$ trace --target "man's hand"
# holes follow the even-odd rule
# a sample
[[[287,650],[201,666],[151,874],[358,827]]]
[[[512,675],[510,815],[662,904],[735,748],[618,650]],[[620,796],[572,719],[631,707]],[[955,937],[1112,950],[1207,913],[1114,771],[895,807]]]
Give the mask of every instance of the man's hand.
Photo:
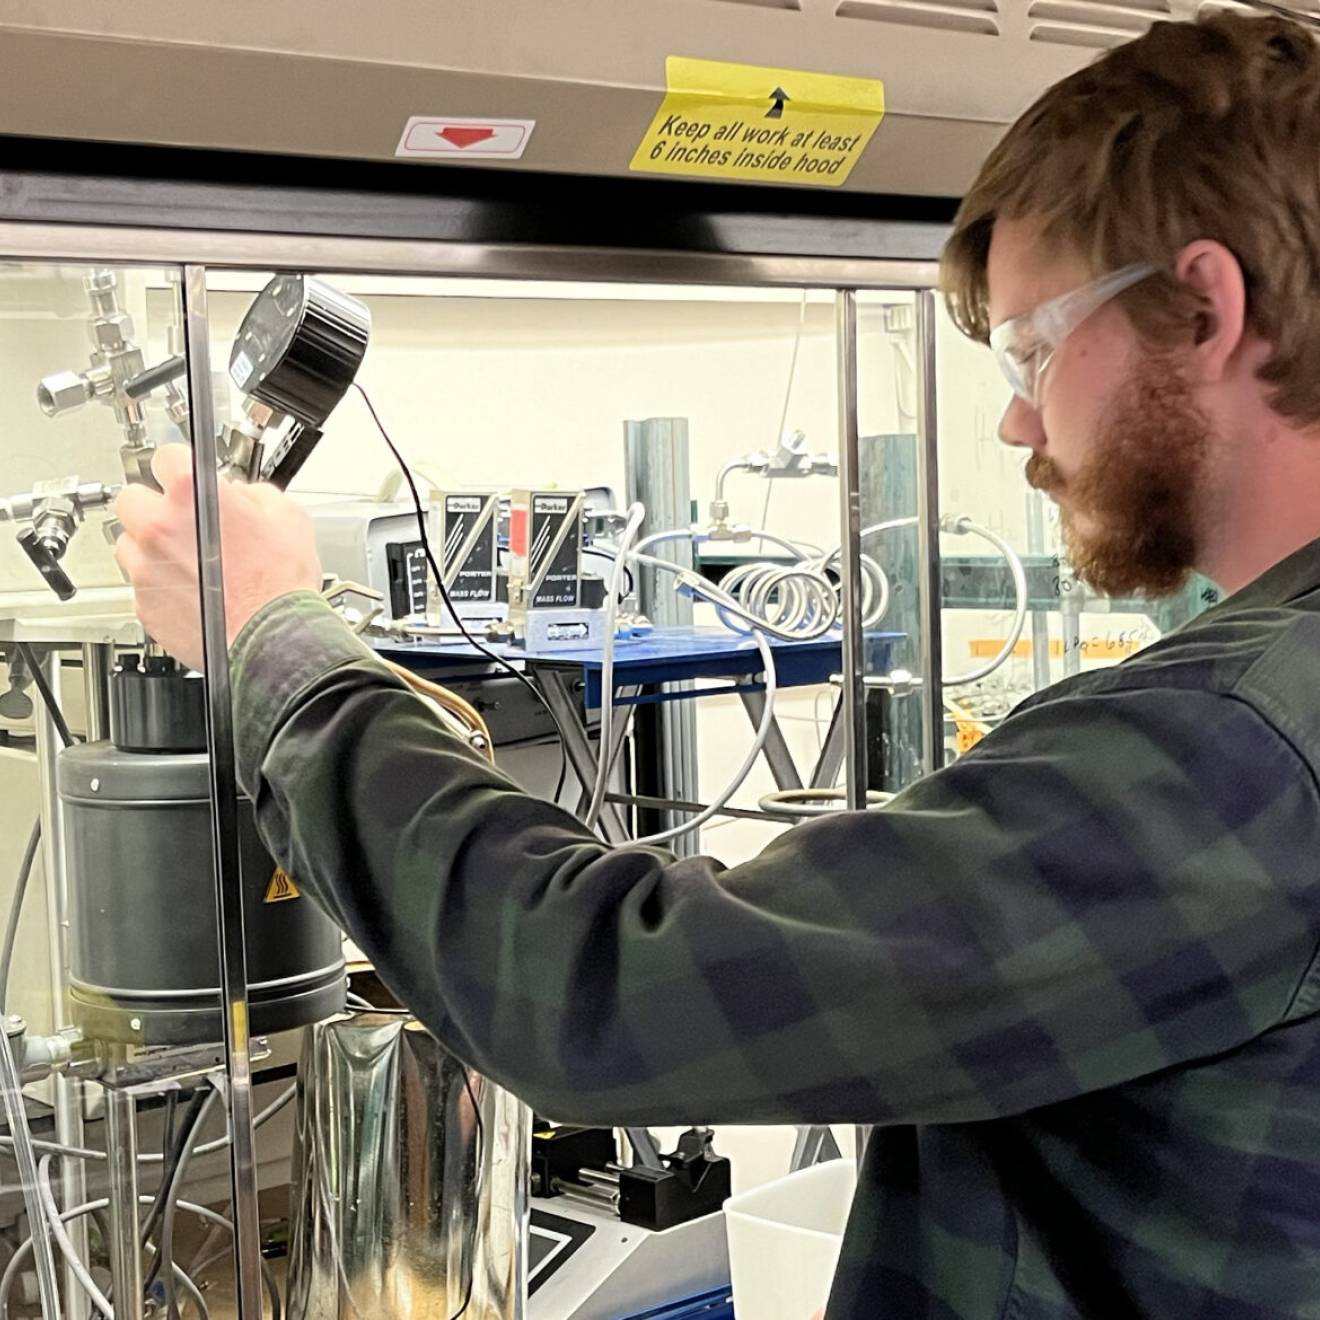
[[[125,528],[116,545],[115,557],[135,590],[137,614],[149,635],[179,661],[198,670],[203,663],[191,452],[187,446],[171,443],[156,450],[151,467],[163,493],[138,485],[127,486],[117,499],[114,512]],[[227,637],[230,645],[249,619],[268,602],[290,591],[321,588],[321,574],[310,517],[302,507],[272,486],[234,484],[221,479],[219,491]]]

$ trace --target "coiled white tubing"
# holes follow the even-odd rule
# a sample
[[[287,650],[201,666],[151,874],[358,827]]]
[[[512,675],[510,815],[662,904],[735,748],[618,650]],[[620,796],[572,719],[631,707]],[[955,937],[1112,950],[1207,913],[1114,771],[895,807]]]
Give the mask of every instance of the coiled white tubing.
[[[838,554],[802,559],[792,564],[751,560],[734,568],[720,582],[721,589],[735,600],[746,615],[766,624],[776,635],[808,640],[820,637],[841,621],[842,609],[842,585],[827,571],[838,563]],[[865,627],[875,627],[888,611],[891,593],[887,577],[873,557],[862,555],[860,562],[862,574],[862,622]],[[718,614],[727,627],[740,632],[750,632],[749,620],[717,607]]]

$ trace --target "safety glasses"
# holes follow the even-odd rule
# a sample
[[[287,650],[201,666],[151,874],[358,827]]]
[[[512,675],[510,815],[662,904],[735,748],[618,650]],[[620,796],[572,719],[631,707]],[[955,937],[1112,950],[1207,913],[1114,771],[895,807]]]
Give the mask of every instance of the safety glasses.
[[[1041,381],[1054,355],[1073,331],[1108,301],[1156,272],[1158,268],[1148,263],[1127,266],[1060,296],[1042,303],[1026,313],[1003,322],[990,333],[990,346],[1002,371],[1015,393],[1033,408],[1039,408]]]

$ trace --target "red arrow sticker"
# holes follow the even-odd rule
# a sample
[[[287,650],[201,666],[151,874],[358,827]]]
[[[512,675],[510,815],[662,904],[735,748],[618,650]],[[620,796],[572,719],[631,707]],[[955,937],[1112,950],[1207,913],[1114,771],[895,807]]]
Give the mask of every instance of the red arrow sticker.
[[[448,126],[438,131],[437,135],[459,149],[464,149],[489,140],[495,137],[495,131],[490,128]]]
[[[469,160],[517,160],[522,158],[536,121],[479,117],[475,118],[448,116],[411,116],[405,126],[395,153],[399,156],[437,158],[461,156]]]

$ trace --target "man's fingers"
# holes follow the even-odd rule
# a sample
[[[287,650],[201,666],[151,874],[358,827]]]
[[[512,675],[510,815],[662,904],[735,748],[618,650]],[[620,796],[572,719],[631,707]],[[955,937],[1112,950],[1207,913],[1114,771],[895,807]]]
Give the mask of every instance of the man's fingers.
[[[186,444],[170,443],[159,446],[153,455],[151,466],[153,474],[167,497],[173,501],[184,499],[192,503],[192,480],[193,470],[191,449]]]
[[[115,540],[112,551],[113,558],[125,576],[132,580],[133,576],[133,569],[137,567],[141,554],[130,534],[122,533]]]
[[[130,484],[123,488],[114,501],[113,510],[114,516],[119,520],[130,537],[136,535],[148,521],[155,518],[162,499],[160,494],[146,486],[138,484]],[[126,539],[121,535],[120,541]]]

